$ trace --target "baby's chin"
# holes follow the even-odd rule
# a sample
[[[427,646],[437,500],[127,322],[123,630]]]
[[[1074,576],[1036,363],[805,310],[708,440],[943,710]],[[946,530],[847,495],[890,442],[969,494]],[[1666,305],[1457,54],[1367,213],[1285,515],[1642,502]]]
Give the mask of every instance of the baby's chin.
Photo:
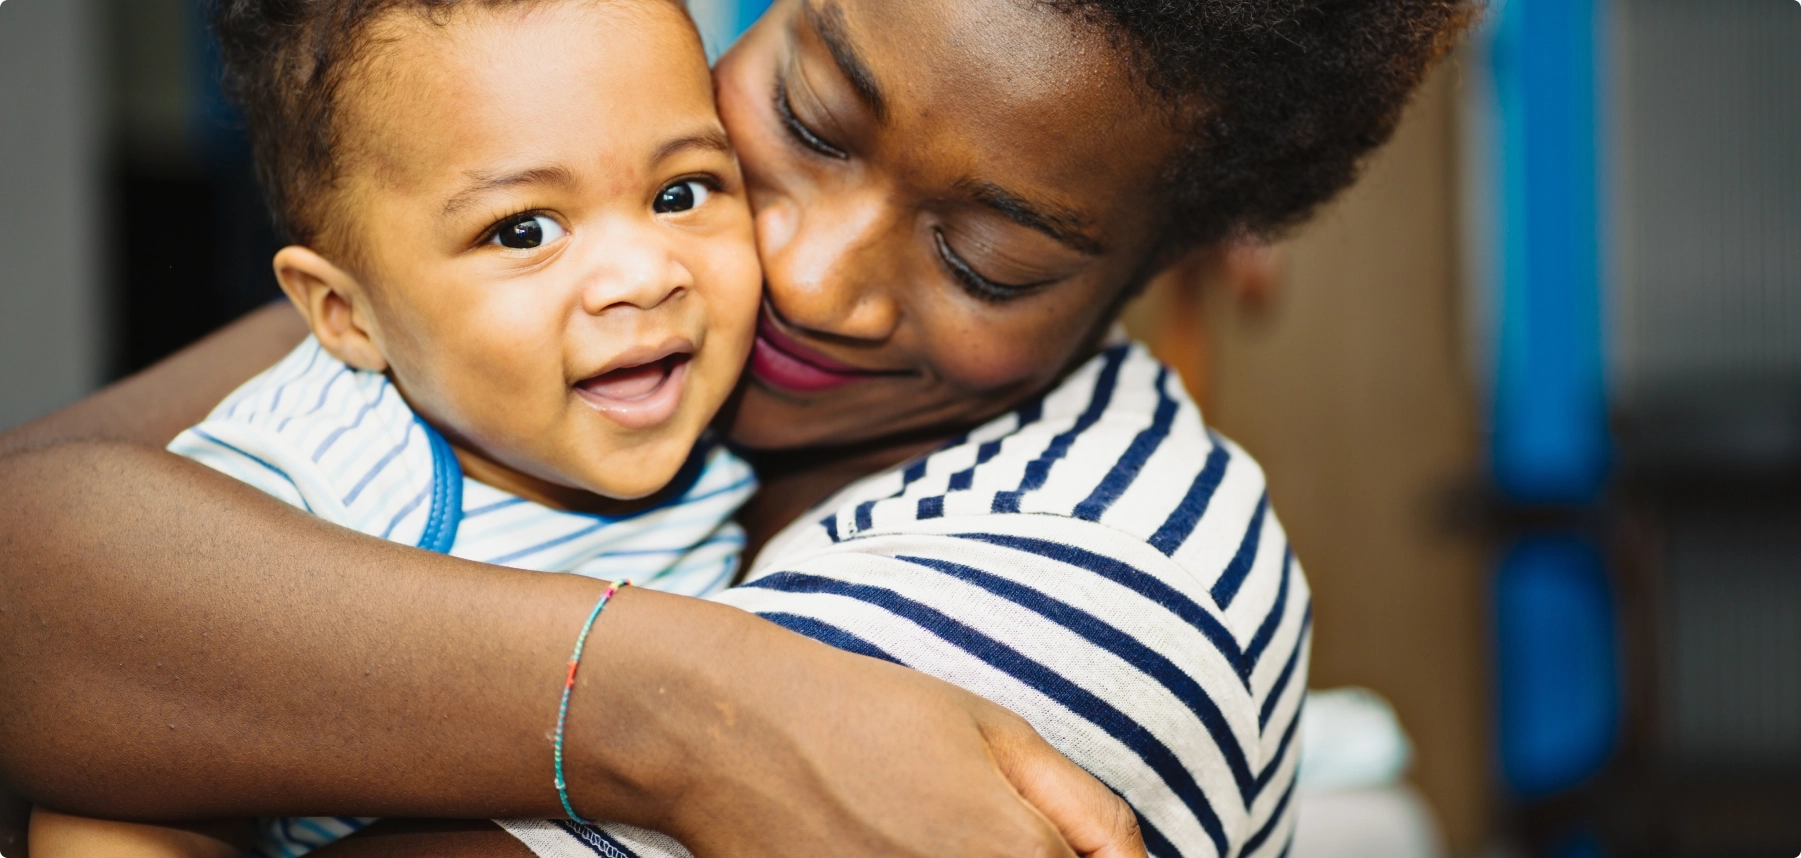
[[[536,443],[515,446],[500,444],[476,449],[458,446],[459,457],[467,477],[529,500],[554,508],[611,517],[631,515],[686,490],[683,470],[706,423],[684,413],[650,430],[625,431],[596,414],[577,411],[574,421],[527,430],[515,425],[507,435],[532,437]]]
[[[679,414],[666,425],[652,430],[653,437],[625,447],[614,446],[610,452],[569,462],[567,471],[581,489],[606,499],[627,503],[658,499],[686,487],[671,485],[680,477],[705,426],[704,422]]]

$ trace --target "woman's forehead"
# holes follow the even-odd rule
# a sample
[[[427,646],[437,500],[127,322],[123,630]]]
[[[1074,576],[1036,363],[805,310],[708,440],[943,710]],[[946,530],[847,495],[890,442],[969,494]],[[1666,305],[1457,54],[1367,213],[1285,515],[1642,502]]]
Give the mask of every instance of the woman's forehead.
[[[860,66],[870,85],[922,112],[964,105],[984,108],[997,122],[1022,121],[1048,128],[1073,121],[1077,124],[1125,118],[1155,110],[1155,103],[1135,81],[1131,65],[1105,30],[1045,3],[1014,0],[803,0],[799,5],[803,21]]]
[[[1137,83],[1130,64],[1105,30],[1043,3],[1009,0],[801,0],[796,27],[804,42],[816,43],[882,128],[883,153],[909,162],[915,169],[960,187],[1002,187],[1028,199],[1052,196],[1075,217],[1098,222],[1111,219],[1124,191],[1155,183],[1176,140],[1158,103]]]

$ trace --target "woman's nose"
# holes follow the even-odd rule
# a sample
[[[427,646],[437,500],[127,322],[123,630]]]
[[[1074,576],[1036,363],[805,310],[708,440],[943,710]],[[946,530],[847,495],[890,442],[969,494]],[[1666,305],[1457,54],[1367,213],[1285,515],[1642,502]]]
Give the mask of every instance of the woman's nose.
[[[664,236],[653,229],[614,229],[590,244],[591,259],[584,274],[580,296],[583,311],[590,315],[600,315],[614,309],[633,308],[640,310],[654,310],[675,295],[693,287],[693,277]]]
[[[893,242],[900,240],[893,215],[878,198],[854,198],[838,205],[806,209],[790,200],[775,201],[758,212],[756,223],[769,301],[783,318],[804,329],[833,336],[871,342],[882,342],[892,335],[903,318],[902,304],[892,285],[904,277],[887,262]]]

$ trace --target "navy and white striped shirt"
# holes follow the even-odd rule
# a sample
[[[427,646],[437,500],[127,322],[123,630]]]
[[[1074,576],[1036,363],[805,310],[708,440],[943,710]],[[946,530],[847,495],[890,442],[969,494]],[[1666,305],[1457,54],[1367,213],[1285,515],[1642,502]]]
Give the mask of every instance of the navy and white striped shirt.
[[[1138,813],[1150,853],[1159,858],[1275,858],[1285,852],[1293,831],[1298,718],[1305,691],[1311,618],[1308,586],[1268,502],[1262,472],[1241,450],[1208,430],[1177,377],[1138,346],[1121,345],[1105,351],[1044,397],[910,464],[856,482],[786,529],[766,548],[744,585],[715,597],[836,647],[913,667],[963,687],[1020,713],[1052,744],[1128,800]],[[536,821],[501,823],[542,857],[686,856],[670,837],[626,826]]]
[[[645,587],[700,597],[723,589],[735,576],[745,537],[731,516],[756,488],[749,465],[710,439],[703,439],[675,482],[686,487],[669,501],[625,517],[609,517],[552,509],[464,477],[452,448],[435,429],[417,417],[385,375],[348,368],[309,338],[281,362],[228,396],[204,422],[182,433],[168,447],[334,523],[376,536],[472,560],[530,570],[577,573],[614,580],[629,578]],[[348,817],[267,819],[258,851],[263,855],[292,858],[351,834],[373,820]]]

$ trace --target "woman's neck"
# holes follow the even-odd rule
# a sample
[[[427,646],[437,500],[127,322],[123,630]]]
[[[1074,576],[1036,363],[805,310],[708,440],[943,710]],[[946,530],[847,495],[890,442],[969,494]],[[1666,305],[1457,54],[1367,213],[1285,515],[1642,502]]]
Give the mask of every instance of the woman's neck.
[[[856,480],[886,470],[935,449],[954,433],[939,431],[891,438],[865,444],[775,451],[739,451],[755,467],[761,488],[739,512],[736,518],[746,531],[747,539],[740,570],[748,570],[769,540],[808,510]]]

